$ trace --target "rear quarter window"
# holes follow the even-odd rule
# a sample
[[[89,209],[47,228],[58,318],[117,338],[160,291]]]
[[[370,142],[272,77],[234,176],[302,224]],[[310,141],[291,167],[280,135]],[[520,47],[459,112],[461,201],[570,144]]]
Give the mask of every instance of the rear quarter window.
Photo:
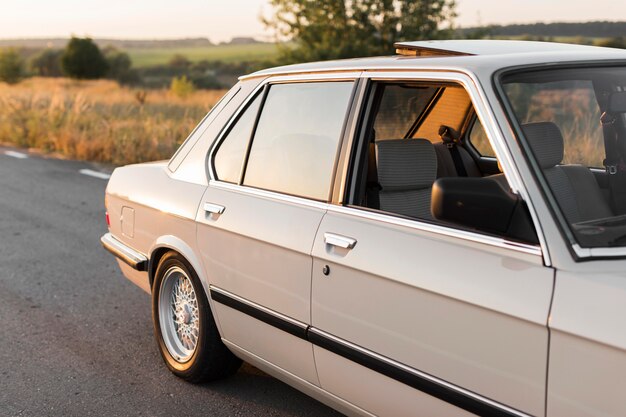
[[[219,180],[232,183],[238,183],[240,178],[243,163],[247,147],[250,140],[262,97],[260,93],[251,102],[239,117],[229,131],[217,150],[214,160],[214,165],[217,177]]]
[[[468,134],[468,141],[481,156],[488,157],[496,157],[495,153],[492,148],[485,131],[480,121],[477,118]]]

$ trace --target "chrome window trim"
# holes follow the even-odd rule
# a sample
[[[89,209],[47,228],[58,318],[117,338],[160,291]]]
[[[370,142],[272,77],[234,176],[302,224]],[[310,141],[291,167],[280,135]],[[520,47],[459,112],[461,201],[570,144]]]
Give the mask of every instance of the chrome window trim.
[[[451,390],[457,392],[494,407],[516,416],[525,417],[529,415],[518,410],[514,409],[453,384],[421,371],[369,350],[319,329],[311,326],[308,331],[317,335],[331,340],[338,344],[343,345],[362,354],[370,357],[394,367],[401,369],[418,377],[422,378]]]
[[[377,213],[353,207],[340,206],[307,199],[302,197],[287,195],[276,192],[213,180],[210,180],[209,186],[228,191],[265,198],[342,214],[352,215],[365,219],[372,220],[436,234],[497,247],[537,256],[541,256],[542,252],[539,246],[516,242],[501,238],[430,223],[421,222],[415,219],[408,219],[397,217],[391,214]]]
[[[541,256],[542,252],[539,246],[527,244],[511,241],[506,239],[474,232],[453,228],[431,223],[421,222],[419,220],[403,218],[390,214],[373,212],[356,207],[336,206],[332,205],[328,207],[328,211],[343,214],[349,215],[361,218],[413,229],[450,237],[458,238],[464,240],[479,243],[532,255]]]
[[[356,215],[365,218],[408,227],[437,234],[475,242],[537,256],[543,256],[544,266],[551,266],[547,245],[536,211],[511,156],[505,140],[491,108],[484,104],[489,102],[480,88],[480,84],[474,74],[457,69],[439,70],[428,69],[423,71],[412,69],[404,71],[353,71],[347,72],[317,73],[271,76],[262,81],[248,96],[229,120],[210,149],[207,162],[210,176],[209,185],[218,188],[314,208]],[[539,246],[520,243],[492,236],[409,219],[404,219],[390,215],[374,213],[347,207],[342,207],[308,199],[221,181],[216,178],[212,162],[214,153],[233,123],[248,104],[266,85],[280,83],[357,80],[358,78],[383,81],[404,80],[414,80],[430,82],[450,82],[460,84],[465,88],[469,95],[478,117],[483,125],[489,141],[501,165],[506,178],[514,192],[518,193],[527,204],[540,242]]]
[[[216,119],[232,100],[241,90],[241,85],[236,85],[224,94],[213,107],[212,107],[181,144],[176,151],[168,161],[167,167],[170,172],[174,173],[201,138],[203,134],[212,122]],[[197,133],[198,133],[198,139],[192,144],[187,142]],[[185,155],[181,155],[182,149],[187,146],[190,146]],[[206,123],[207,124],[202,132],[198,132],[198,129]],[[216,112],[215,112],[222,103],[225,104]],[[208,119],[212,117],[214,118],[209,122]],[[176,159],[180,157],[180,161]],[[174,168],[173,165],[177,165]]]
[[[361,77],[362,71],[348,71],[350,72],[330,73],[313,73],[305,74],[281,75],[268,77],[262,84],[268,84],[266,83],[275,84],[293,83],[302,82],[324,82],[356,80]]]
[[[608,247],[582,248],[578,243],[571,245],[576,255],[580,258],[586,259],[595,258],[618,257],[622,257],[626,256],[626,247],[614,247],[612,248]]]
[[[213,285],[209,285],[210,291],[214,291],[221,294],[234,299],[248,306],[261,311],[267,314],[275,317],[279,319],[287,322],[304,330],[308,330],[309,325],[275,311],[253,302],[221,288],[217,287]]]
[[[361,75],[361,71],[353,71],[336,74],[323,73],[317,74],[300,74],[284,76],[275,76],[269,77],[259,83],[259,84],[246,98],[224,126],[211,146],[205,162],[208,167],[209,181],[218,180],[213,164],[214,155],[222,141],[224,140],[231,127],[248,105],[256,96],[262,90],[269,84],[278,84],[308,82],[357,81]]]
[[[248,106],[249,104],[265,86],[265,82],[261,82],[245,99],[229,119],[216,138],[210,148],[204,165],[208,167],[209,181],[216,179],[217,177],[213,163],[214,155],[233,124]]]
[[[545,266],[552,266],[546,239],[537,212],[513,160],[503,133],[493,111],[489,105],[489,101],[485,95],[475,74],[460,69],[436,70],[427,69],[422,71],[414,70],[388,72],[382,71],[365,71],[363,76],[372,80],[416,80],[430,82],[450,82],[460,84],[464,87],[469,95],[477,116],[482,124],[490,144],[500,162],[504,174],[513,192],[518,194],[526,203],[538,236],[540,253],[543,257]]]
[[[313,208],[323,210],[327,210],[329,206],[329,203],[307,199],[307,198],[289,195],[273,191],[261,189],[243,185],[228,183],[216,180],[210,180],[209,186],[228,191],[231,191],[243,194],[265,198]]]

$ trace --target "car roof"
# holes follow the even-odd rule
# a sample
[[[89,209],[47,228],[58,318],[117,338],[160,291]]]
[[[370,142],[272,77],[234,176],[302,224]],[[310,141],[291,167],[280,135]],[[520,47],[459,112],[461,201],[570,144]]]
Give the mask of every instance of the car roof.
[[[626,50],[591,46],[548,42],[508,40],[443,40],[434,41],[399,42],[395,44],[398,54],[393,56],[347,59],[306,63],[276,67],[263,70],[241,77],[242,80],[247,78],[306,73],[352,71],[431,69],[436,70],[442,69],[468,71],[476,73],[485,72],[491,73],[502,68],[524,65],[589,61],[626,60]]]

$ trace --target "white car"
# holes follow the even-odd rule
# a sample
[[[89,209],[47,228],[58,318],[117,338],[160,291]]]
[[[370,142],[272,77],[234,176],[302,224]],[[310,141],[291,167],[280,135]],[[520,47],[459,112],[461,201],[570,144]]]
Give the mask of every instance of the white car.
[[[109,231],[101,241],[116,257],[125,276],[152,295],[154,329],[161,353],[171,372],[193,383],[226,377],[246,361],[344,413],[353,415],[424,416],[476,414],[506,416],[624,416],[626,407],[626,51],[563,44],[514,41],[437,41],[398,43],[396,56],[304,64],[270,69],[242,77],[204,119],[170,160],[116,168],[105,193]]]

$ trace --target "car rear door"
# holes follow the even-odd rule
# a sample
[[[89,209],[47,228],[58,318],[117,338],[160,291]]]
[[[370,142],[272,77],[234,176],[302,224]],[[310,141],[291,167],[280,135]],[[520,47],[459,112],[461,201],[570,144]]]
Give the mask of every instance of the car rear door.
[[[337,154],[355,83],[355,74],[304,80],[300,77],[286,77],[269,79],[247,102],[219,138],[210,158],[211,179],[198,212],[198,242],[209,283],[213,310],[217,317],[222,336],[230,347],[241,353],[253,355],[310,383],[318,384],[311,345],[306,338],[306,330],[310,324],[311,250],[316,231],[327,208]]]
[[[313,245],[312,318],[309,334],[313,344],[318,375],[322,388],[377,415],[458,415],[468,411],[483,415],[544,415],[548,341],[547,323],[553,286],[553,270],[543,264],[542,251],[539,245],[526,244],[423,220],[347,204],[331,204],[321,223]],[[466,76],[430,74],[422,76],[430,83],[438,79],[443,83],[456,82],[475,96],[474,86]],[[398,74],[380,74],[380,81],[399,78]],[[486,118],[486,110],[474,101],[479,117]],[[492,138],[497,130],[490,126],[486,130]]]

